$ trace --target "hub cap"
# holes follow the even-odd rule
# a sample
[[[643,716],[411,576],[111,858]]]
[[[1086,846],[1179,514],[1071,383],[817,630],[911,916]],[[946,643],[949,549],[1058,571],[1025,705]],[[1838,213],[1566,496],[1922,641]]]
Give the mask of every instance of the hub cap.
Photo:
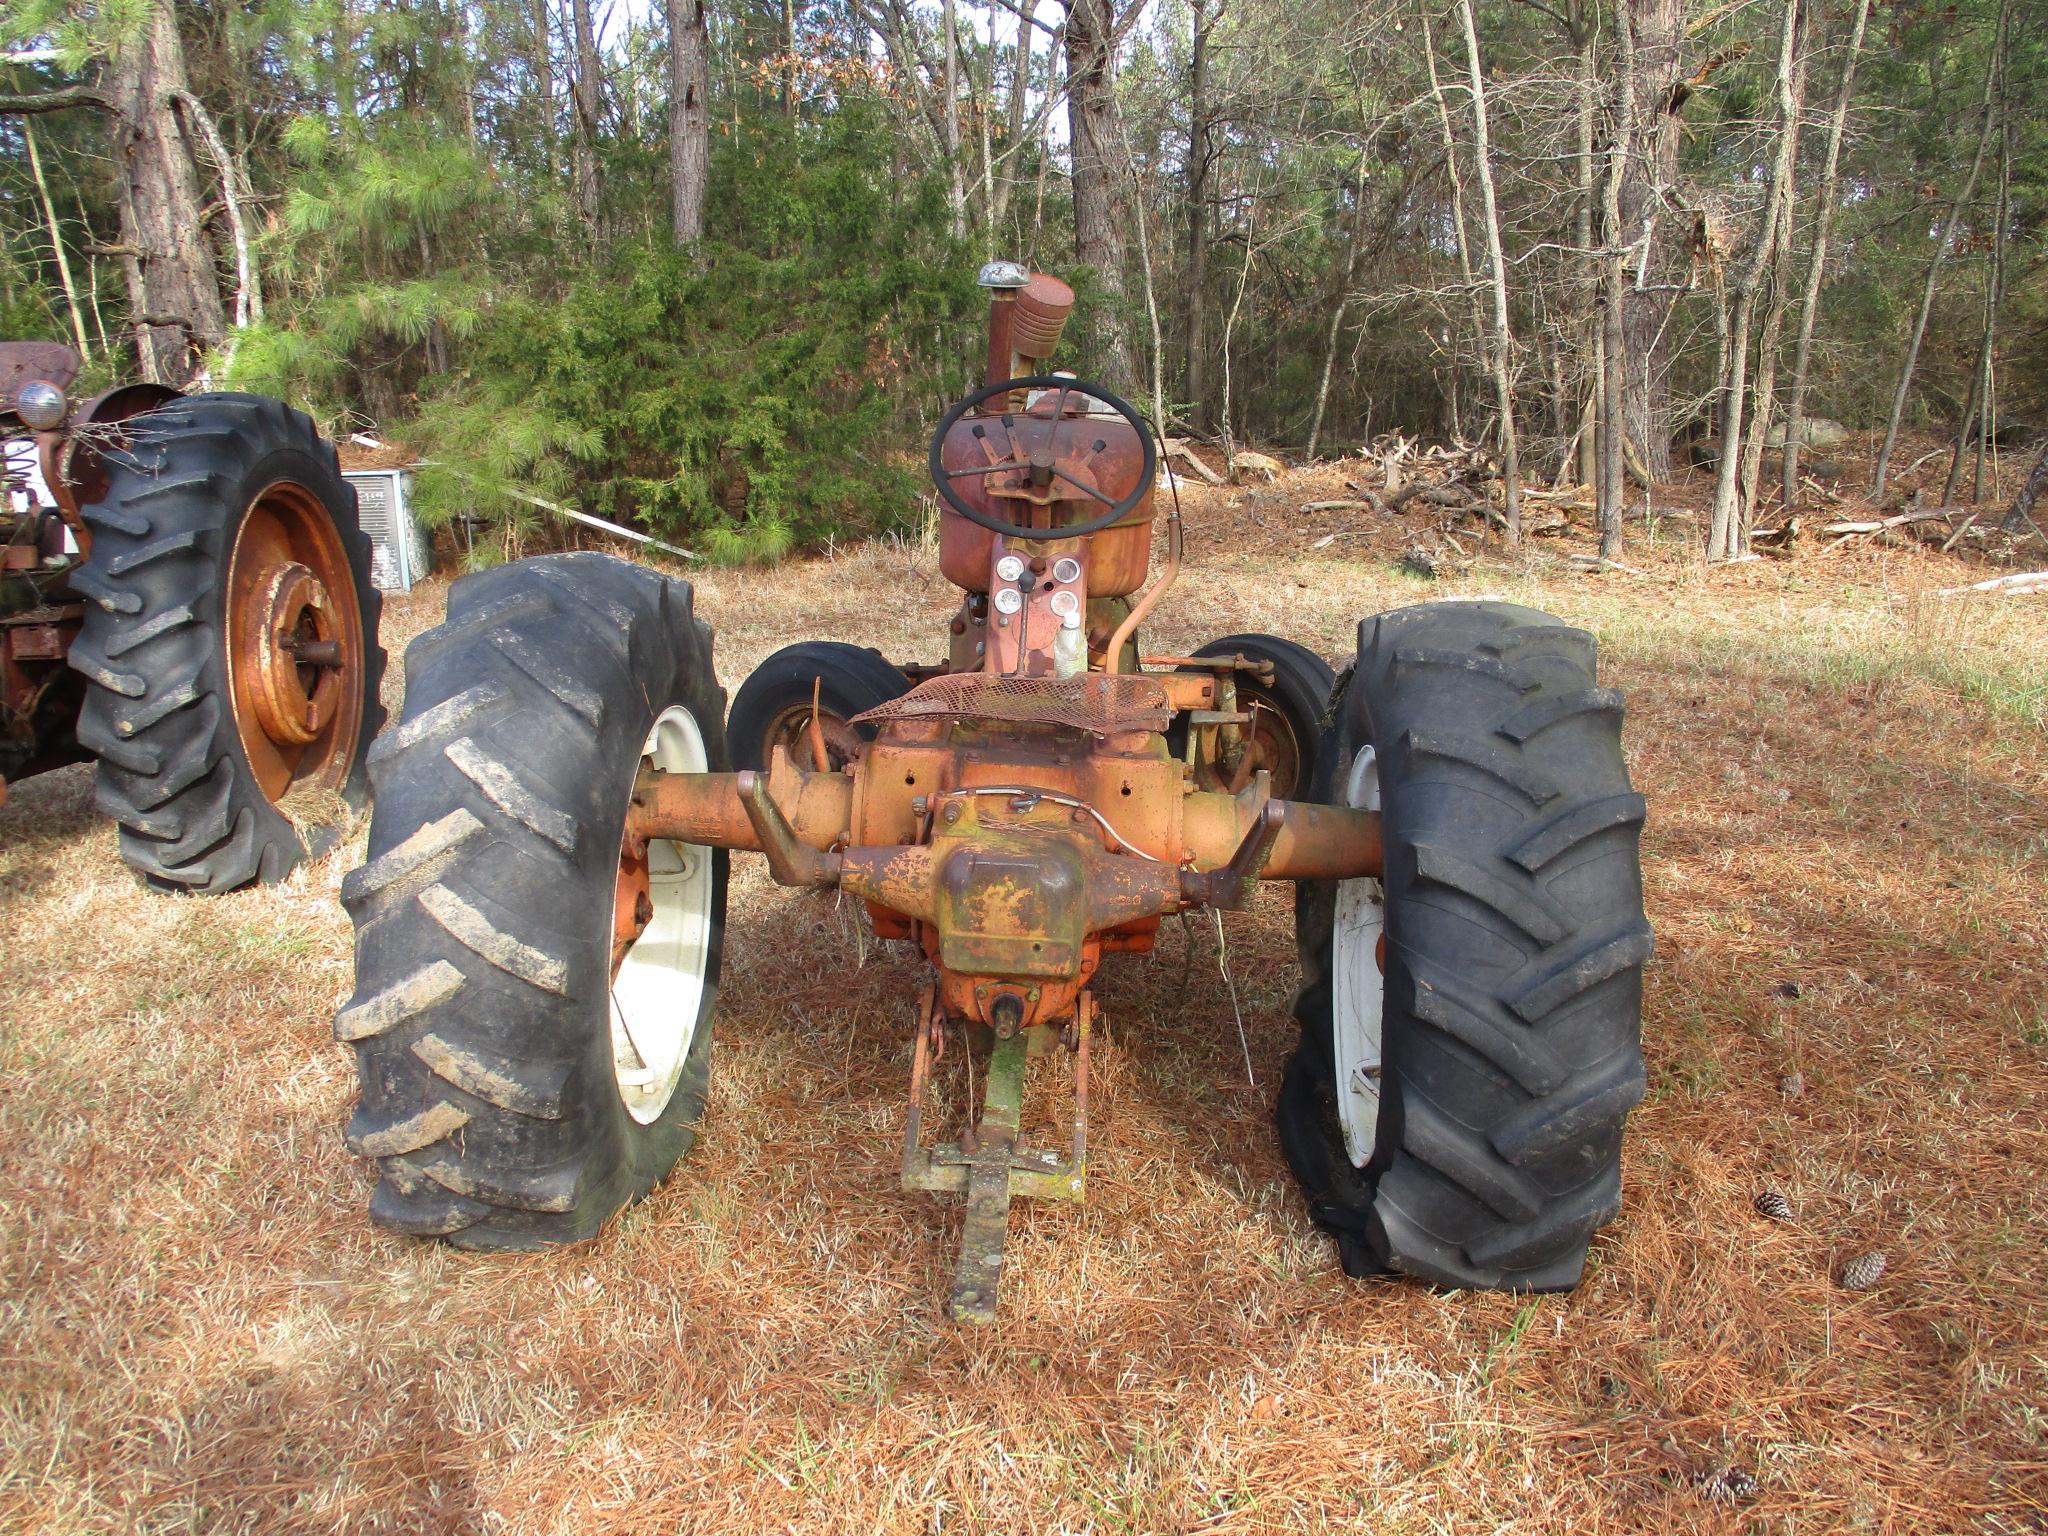
[[[660,1116],[672,1100],[699,1027],[712,944],[713,856],[711,849],[664,840],[641,840],[628,833],[622,847],[613,911],[613,975],[610,993],[610,1031],[616,1083],[623,1103],[636,1122],[649,1125]],[[703,773],[710,765],[700,730],[687,708],[674,705],[657,719],[646,741],[643,758],[655,768],[672,773]]]

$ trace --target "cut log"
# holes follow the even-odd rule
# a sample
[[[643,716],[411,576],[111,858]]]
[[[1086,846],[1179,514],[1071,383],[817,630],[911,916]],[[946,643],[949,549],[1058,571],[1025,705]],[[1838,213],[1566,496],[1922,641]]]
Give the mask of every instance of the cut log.
[[[1179,459],[1210,485],[1220,486],[1226,483],[1225,477],[1213,469],[1196,454],[1183,439],[1167,438],[1161,441],[1161,457],[1167,459]]]

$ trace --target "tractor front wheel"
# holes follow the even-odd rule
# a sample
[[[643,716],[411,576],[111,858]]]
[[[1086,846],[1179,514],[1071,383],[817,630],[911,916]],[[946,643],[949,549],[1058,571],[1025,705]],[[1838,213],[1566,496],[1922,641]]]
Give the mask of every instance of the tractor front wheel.
[[[912,687],[907,676],[875,650],[834,641],[805,641],[786,646],[769,655],[743,682],[733,700],[727,733],[736,769],[767,770],[775,747],[786,747],[798,766],[808,770],[816,766],[811,732],[813,713],[831,772],[860,757],[877,732],[875,726],[851,724],[854,716],[901,696]]]
[[[1302,886],[1296,907],[1304,985],[1296,1006],[1302,1040],[1284,1078],[1276,1111],[1283,1148],[1317,1220],[1336,1237],[1348,1273],[1403,1272],[1443,1286],[1552,1291],[1578,1283],[1592,1233],[1619,1212],[1622,1124],[1646,1086],[1639,1040],[1643,969],[1653,946],[1643,907],[1638,841],[1645,801],[1631,790],[1620,745],[1621,695],[1595,685],[1593,637],[1538,612],[1494,601],[1404,608],[1361,625],[1359,660],[1336,700],[1331,800],[1381,812],[1385,879]]]
[[[1205,644],[1192,654],[1200,658],[1242,657],[1274,666],[1274,678],[1270,685],[1242,672],[1234,682],[1238,711],[1251,717],[1235,736],[1233,756],[1225,763],[1204,759],[1195,766],[1198,789],[1236,793],[1262,768],[1270,773],[1272,794],[1281,799],[1321,799],[1328,770],[1328,732],[1324,725],[1335,680],[1331,667],[1323,658],[1294,641],[1260,632],[1229,635]],[[1185,752],[1185,723],[1178,721],[1168,740],[1177,757]]]
[[[710,629],[693,618],[691,587],[605,555],[575,554],[518,562],[464,578],[451,588],[446,622],[410,646],[403,716],[369,755],[375,797],[366,862],[342,886],[357,936],[356,992],[334,1021],[336,1037],[356,1047],[361,1095],[346,1140],[379,1168],[370,1214],[382,1225],[472,1248],[515,1249],[588,1239],[612,1212],[645,1196],[690,1148],[705,1103],[726,901],[727,852],[636,837],[626,827],[635,778],[644,764],[677,774],[728,768]]]

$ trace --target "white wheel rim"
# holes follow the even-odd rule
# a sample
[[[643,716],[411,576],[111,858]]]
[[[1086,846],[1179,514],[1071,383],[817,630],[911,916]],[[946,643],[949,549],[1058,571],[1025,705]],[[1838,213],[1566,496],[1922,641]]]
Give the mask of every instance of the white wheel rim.
[[[1348,1156],[1356,1167],[1364,1167],[1373,1153],[1380,1111],[1384,982],[1378,951],[1385,931],[1384,887],[1379,879],[1357,878],[1338,882],[1332,943],[1333,1031],[1338,1114]],[[1375,750],[1368,744],[1356,753],[1346,777],[1343,800],[1347,807],[1382,810]]]
[[[626,952],[610,989],[610,1031],[615,1078],[622,1101],[635,1122],[649,1125],[666,1110],[675,1093],[699,1026],[712,944],[713,854],[708,848],[655,839],[648,844],[649,892],[654,914]],[[644,747],[644,757],[655,767],[671,773],[707,772],[708,757],[700,730],[687,708],[673,705],[656,720]]]

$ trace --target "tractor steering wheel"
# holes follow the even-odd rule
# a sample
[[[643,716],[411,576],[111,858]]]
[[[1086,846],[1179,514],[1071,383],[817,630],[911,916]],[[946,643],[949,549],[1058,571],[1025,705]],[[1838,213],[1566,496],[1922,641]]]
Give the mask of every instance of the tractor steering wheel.
[[[928,467],[938,492],[947,505],[972,523],[1006,537],[1025,540],[1081,537],[1102,531],[1124,520],[1150,490],[1156,469],[1157,448],[1149,428],[1131,405],[1101,386],[1064,376],[1032,375],[988,386],[959,401],[941,421],[931,442]],[[1087,463],[1107,446],[1101,438],[1082,443],[1074,427],[1085,431],[1090,418],[1065,415],[1069,396],[1096,400],[1108,406],[1132,426],[1142,447],[1142,468],[1134,490],[1115,500],[1093,485]],[[1108,509],[1093,519],[1055,529],[1035,529],[991,515],[970,505],[954,488],[953,481],[1001,475],[1013,477],[1001,488],[1028,502],[1045,505],[1056,499],[1093,499]],[[941,455],[950,432],[966,415],[991,398],[1029,389],[1058,390],[1051,415],[1005,411],[995,418],[1005,433],[1000,453],[990,441],[988,427],[978,423],[972,430],[990,462],[948,471]],[[1068,494],[1055,497],[1054,481],[1064,482]]]

